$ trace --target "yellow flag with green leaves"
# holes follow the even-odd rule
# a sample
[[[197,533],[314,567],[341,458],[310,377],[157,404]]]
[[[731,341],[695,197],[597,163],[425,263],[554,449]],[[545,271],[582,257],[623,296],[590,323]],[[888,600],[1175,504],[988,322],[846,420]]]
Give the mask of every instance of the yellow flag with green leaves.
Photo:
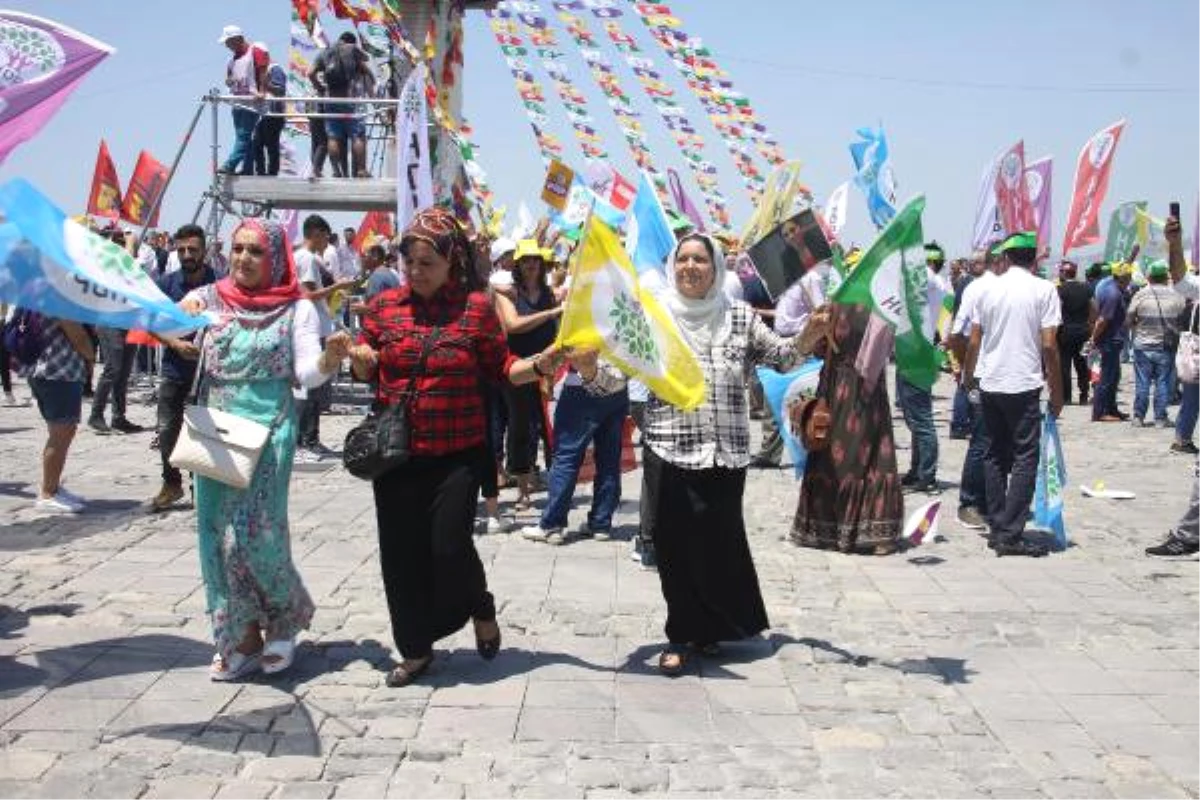
[[[706,397],[703,373],[695,355],[685,342],[672,318],[653,295],[639,286],[636,272],[615,231],[593,215],[587,226],[576,259],[558,336],[559,346],[594,350],[629,376],[642,382],[659,398],[685,411],[697,408]]]

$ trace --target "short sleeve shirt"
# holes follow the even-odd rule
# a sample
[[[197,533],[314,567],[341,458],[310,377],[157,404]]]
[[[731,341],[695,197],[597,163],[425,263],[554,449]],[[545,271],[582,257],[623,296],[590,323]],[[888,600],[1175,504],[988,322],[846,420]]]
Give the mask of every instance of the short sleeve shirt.
[[[306,247],[300,247],[294,253],[294,258],[298,281],[303,284],[311,283],[319,289],[323,287],[322,270],[332,272],[336,265],[337,260],[336,249],[330,244],[321,255],[314,253]],[[321,324],[321,337],[327,337],[333,333],[334,327],[326,300],[314,301]]]
[[[1108,323],[1097,343],[1100,344],[1123,335],[1122,330],[1126,317],[1126,306],[1124,294],[1119,284],[1114,280],[1103,281],[1097,286],[1096,295],[1097,308],[1099,317],[1105,319]]]
[[[1041,344],[1041,331],[1058,327],[1061,322],[1061,309],[1057,292],[1052,284],[1017,266],[1011,266],[1004,274],[992,280],[979,300],[977,322],[983,331],[977,373],[982,391],[999,394],[1018,394],[1039,389],[1044,385]]]

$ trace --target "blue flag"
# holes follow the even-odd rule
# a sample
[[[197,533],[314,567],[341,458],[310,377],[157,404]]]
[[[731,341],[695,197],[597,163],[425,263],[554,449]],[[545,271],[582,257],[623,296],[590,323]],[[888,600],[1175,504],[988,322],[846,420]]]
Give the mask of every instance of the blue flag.
[[[856,168],[855,184],[864,192],[871,220],[877,228],[883,229],[897,213],[894,177],[891,169],[887,142],[882,126],[876,131],[866,127],[856,130],[860,140],[850,144],[849,149]]]
[[[674,249],[676,242],[669,221],[650,180],[646,173],[642,172],[637,193],[629,213],[625,247],[639,275],[649,270],[664,271],[666,260]]]
[[[0,186],[0,212],[8,219],[0,228],[0,300],[53,317],[116,328],[145,330],[160,334],[177,334],[203,327],[210,321],[206,316],[192,317],[177,307],[131,257],[127,251],[69,218],[26,180],[17,178]]]
[[[793,404],[816,396],[823,360],[810,360],[791,372],[783,374],[766,367],[757,367],[756,371],[764,392],[764,397],[791,457],[797,479],[802,476],[806,465],[807,453],[800,441],[791,433],[788,410]]]

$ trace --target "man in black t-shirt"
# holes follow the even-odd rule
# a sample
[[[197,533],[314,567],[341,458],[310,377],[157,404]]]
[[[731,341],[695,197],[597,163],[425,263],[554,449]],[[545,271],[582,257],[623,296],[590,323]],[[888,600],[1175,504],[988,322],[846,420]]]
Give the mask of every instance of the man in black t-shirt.
[[[1079,393],[1079,405],[1087,405],[1090,379],[1087,361],[1081,350],[1087,340],[1094,315],[1092,292],[1087,283],[1076,280],[1077,267],[1073,262],[1063,261],[1059,268],[1060,280],[1058,290],[1061,306],[1062,322],[1056,335],[1060,359],[1065,404],[1070,404],[1071,369],[1074,365]]]

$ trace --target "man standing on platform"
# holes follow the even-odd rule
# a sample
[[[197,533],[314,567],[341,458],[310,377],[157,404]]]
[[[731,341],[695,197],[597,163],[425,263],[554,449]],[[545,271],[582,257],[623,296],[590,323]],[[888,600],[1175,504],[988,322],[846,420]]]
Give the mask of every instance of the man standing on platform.
[[[232,110],[235,139],[234,147],[219,172],[228,174],[253,175],[253,156],[252,139],[260,114],[255,110],[259,101],[265,96],[266,76],[269,60],[268,54],[249,44],[241,28],[235,25],[227,25],[223,30],[219,42],[227,47],[232,54],[226,70],[225,84],[230,94],[245,98],[244,102],[234,106]]]

